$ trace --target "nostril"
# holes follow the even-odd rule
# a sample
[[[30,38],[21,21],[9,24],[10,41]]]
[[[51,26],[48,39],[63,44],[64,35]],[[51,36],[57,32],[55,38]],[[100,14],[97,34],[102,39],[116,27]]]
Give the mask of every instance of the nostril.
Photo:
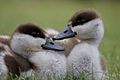
[[[49,43],[52,45],[54,45],[54,43],[52,42]]]
[[[65,30],[64,33],[67,33],[68,31],[69,30]]]

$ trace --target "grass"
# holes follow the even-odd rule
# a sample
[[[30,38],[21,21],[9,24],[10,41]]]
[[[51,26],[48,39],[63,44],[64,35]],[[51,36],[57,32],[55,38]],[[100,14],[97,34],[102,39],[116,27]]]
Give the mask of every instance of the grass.
[[[110,80],[120,80],[120,41],[119,43],[120,39],[120,16],[119,18],[120,12],[120,2],[118,1],[107,1],[109,0],[101,1],[95,1],[89,0],[91,1],[70,0],[33,0],[0,0],[0,34],[5,34],[10,35],[14,29],[17,25],[25,23],[30,23],[28,22],[34,23],[44,28],[50,27],[59,30],[63,30],[68,20],[73,13],[80,9],[87,8],[95,8],[99,13],[100,11],[105,27],[105,34],[104,38],[100,47],[101,54],[103,54],[107,60],[108,64],[108,68],[109,72]],[[29,80],[30,79],[25,79],[27,80]],[[25,80],[24,79],[20,79],[23,80]],[[68,80],[70,80],[69,78]]]

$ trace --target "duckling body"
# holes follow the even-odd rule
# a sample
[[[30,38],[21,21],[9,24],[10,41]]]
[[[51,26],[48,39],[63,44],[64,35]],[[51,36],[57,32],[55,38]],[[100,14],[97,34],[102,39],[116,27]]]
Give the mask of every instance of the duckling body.
[[[93,80],[93,76],[92,78],[93,75],[96,80],[102,79],[102,77],[104,74],[101,67],[100,62],[100,58],[98,48],[96,48],[96,46],[91,45],[85,42],[82,42],[80,43],[74,47],[69,56],[67,60],[68,64],[68,73],[72,73],[70,72],[74,73],[74,76],[79,77],[81,74],[85,76],[86,78],[86,80]]]

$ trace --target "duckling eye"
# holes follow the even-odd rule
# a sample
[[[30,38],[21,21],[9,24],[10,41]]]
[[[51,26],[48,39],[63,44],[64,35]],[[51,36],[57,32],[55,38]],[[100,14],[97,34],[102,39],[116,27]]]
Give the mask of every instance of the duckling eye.
[[[81,23],[82,21],[84,24],[85,20],[86,19],[81,19]]]
[[[37,35],[39,33],[33,32],[32,31],[31,35]]]
[[[32,32],[31,34],[36,34],[36,32]]]
[[[84,19],[79,19],[75,21],[77,22],[73,25],[75,26],[78,25],[82,25],[87,21]]]
[[[76,21],[79,23],[82,21],[78,20]]]
[[[40,33],[36,32],[33,32],[30,34],[34,37],[40,37]]]
[[[82,25],[87,21],[84,19],[80,19],[82,20],[78,20],[78,22],[81,26]]]

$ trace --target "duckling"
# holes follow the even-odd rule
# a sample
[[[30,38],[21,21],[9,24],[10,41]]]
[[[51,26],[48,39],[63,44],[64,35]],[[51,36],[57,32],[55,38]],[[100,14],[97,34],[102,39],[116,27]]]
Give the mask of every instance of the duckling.
[[[65,78],[66,72],[66,60],[65,56],[63,52],[64,51],[64,47],[54,42],[49,38],[47,38],[47,34],[44,30],[33,24],[25,24],[18,26],[15,31],[12,35],[10,42],[10,46],[13,51],[19,55],[20,55],[29,61],[33,64],[34,68],[33,68],[34,70],[41,79],[42,80],[51,80],[49,79],[54,80],[52,79],[57,80],[59,80],[57,79],[63,80],[64,76]]]
[[[54,37],[53,39],[55,40],[59,40],[69,38],[74,37],[80,40],[81,40],[72,50],[69,55],[67,59],[67,67],[68,73],[73,73],[73,74],[75,77],[76,78],[80,77],[82,75],[86,76],[83,78],[86,80],[94,80],[92,79],[99,80],[104,80],[105,78],[104,72],[105,72],[102,68],[102,66],[100,60],[100,54],[99,49],[98,49],[102,39],[104,35],[104,29],[102,19],[101,19],[96,11],[91,9],[84,9],[86,10],[81,10],[77,12],[73,15],[69,21],[67,29]]]

